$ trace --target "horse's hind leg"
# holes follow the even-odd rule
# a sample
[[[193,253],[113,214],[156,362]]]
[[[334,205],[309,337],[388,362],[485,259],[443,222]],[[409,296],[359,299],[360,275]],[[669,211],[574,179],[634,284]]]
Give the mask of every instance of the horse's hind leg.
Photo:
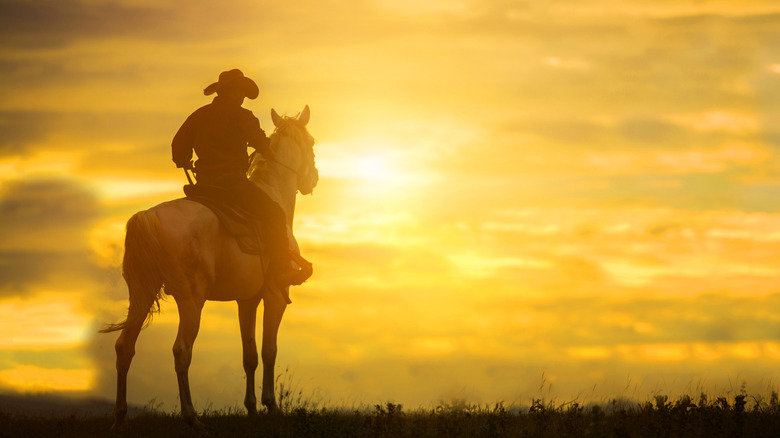
[[[287,304],[282,294],[274,291],[268,291],[263,299],[264,301],[262,345],[261,351],[263,366],[263,383],[261,400],[263,405],[271,412],[279,410],[274,397],[274,370],[277,351],[277,336],[282,317],[286,308]]]
[[[114,409],[114,416],[115,420],[112,429],[117,430],[127,427],[127,403],[126,399],[127,391],[127,376],[131,362],[135,353],[135,345],[141,329],[143,325],[144,319],[132,319],[128,318],[128,323],[122,330],[115,344],[117,377],[117,384],[116,401]]]
[[[199,326],[203,304],[191,299],[176,299],[180,319],[178,333],[173,348],[175,367],[178,382],[182,416],[190,425],[202,427],[202,424],[198,421],[192,400],[188,376],[188,370],[191,363],[193,345],[199,330]]]
[[[252,300],[248,301],[238,301],[238,306],[239,320],[243,351],[243,365],[246,375],[246,392],[244,404],[250,416],[257,414],[257,402],[255,394],[255,372],[258,365],[258,359],[256,339],[256,325],[257,307],[260,300]]]

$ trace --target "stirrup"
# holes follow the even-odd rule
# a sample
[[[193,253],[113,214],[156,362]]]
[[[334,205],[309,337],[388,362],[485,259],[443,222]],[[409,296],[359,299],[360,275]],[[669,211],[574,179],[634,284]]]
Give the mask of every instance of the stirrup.
[[[296,270],[295,269],[281,273],[276,279],[278,284],[283,287],[290,285],[300,285],[313,275],[313,265],[297,253],[291,253],[290,256],[301,268]]]

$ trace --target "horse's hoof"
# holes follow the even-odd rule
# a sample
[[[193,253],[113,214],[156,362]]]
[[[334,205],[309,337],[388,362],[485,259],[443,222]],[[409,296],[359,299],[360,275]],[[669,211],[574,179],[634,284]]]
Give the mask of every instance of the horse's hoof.
[[[200,421],[196,418],[191,419],[193,420],[187,422],[191,425],[194,436],[201,437],[208,437],[212,436],[205,424]]]
[[[272,414],[272,415],[281,413],[281,411],[276,404],[273,404],[269,405],[264,405],[266,409],[266,413],[268,414]]]
[[[110,429],[112,433],[112,434],[117,435],[125,434],[129,430],[129,426],[127,420],[125,419],[123,420],[115,420]]]

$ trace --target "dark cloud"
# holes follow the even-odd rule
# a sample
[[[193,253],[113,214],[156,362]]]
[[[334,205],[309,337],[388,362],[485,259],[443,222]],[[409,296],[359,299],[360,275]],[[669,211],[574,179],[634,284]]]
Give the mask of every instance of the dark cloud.
[[[652,118],[631,118],[621,122],[618,128],[619,133],[630,141],[638,143],[648,143],[657,144],[661,143],[672,144],[678,144],[685,139],[684,133],[684,129],[678,125]]]
[[[559,2],[536,2],[494,1],[473,4],[472,14],[461,18],[454,18],[453,31],[462,34],[501,35],[524,39],[530,42],[542,41],[554,50],[560,48],[583,42],[582,35],[587,35],[594,40],[622,38],[630,34],[631,27],[627,21],[618,21],[607,19],[596,19],[584,20],[580,17],[562,12],[568,9],[560,6]]]
[[[133,35],[142,36],[155,29],[168,29],[174,21],[169,11],[161,8],[138,7],[121,4],[85,2],[68,0],[60,1],[33,2],[14,0],[0,1],[0,39],[7,45],[35,47],[62,46],[77,38],[118,35]]]
[[[475,23],[472,32],[490,36],[497,29],[519,38],[527,34],[528,44],[514,54],[524,60],[516,66],[515,85],[503,90],[507,98],[522,102],[530,102],[539,107],[541,113],[550,111],[570,113],[577,109],[598,114],[630,111],[640,113],[699,111],[715,107],[749,109],[755,105],[757,96],[746,87],[738,87],[758,71],[765,70],[768,63],[774,63],[770,48],[778,38],[777,26],[779,18],[776,14],[747,17],[732,17],[708,15],[653,18],[636,14],[630,16],[593,18],[566,14],[562,9],[549,16],[530,10],[520,22],[509,17],[503,6],[485,22]],[[535,69],[545,58],[556,57],[562,61],[560,68]],[[583,68],[564,68],[567,60],[580,60]]]
[[[69,289],[75,286],[98,282],[115,283],[120,274],[118,267],[104,267],[97,264],[95,255],[89,251],[57,252],[43,252],[1,251],[0,256],[0,298],[24,295],[31,292],[35,286],[48,285],[55,285]]]
[[[143,144],[157,143],[167,150],[168,144],[186,115],[179,116],[164,112],[159,113],[139,112],[62,112],[40,111],[0,111],[0,155],[14,155],[30,151],[34,147],[44,147],[48,150],[67,150],[77,146],[81,149],[109,148],[106,144]]]
[[[47,114],[23,112],[8,112],[4,111],[0,113],[0,156],[7,155],[17,155],[27,151],[31,146],[31,144],[44,138],[49,131],[52,119],[51,115]]]
[[[345,30],[370,38],[384,34],[389,21],[366,2],[345,2],[337,0],[318,2],[295,1],[259,4],[248,0],[231,1],[229,5],[216,6],[208,0],[193,0],[184,5],[164,3],[152,5],[132,5],[128,2],[86,2],[75,0],[32,2],[20,0],[2,0],[0,4],[0,39],[7,45],[25,48],[39,48],[64,46],[76,40],[106,38],[126,38],[144,41],[186,39],[190,42],[268,32],[287,36],[286,44],[316,44],[334,40],[349,41],[350,37],[344,35]]]
[[[91,173],[102,171],[117,175],[147,176],[175,170],[170,158],[170,141],[184,117],[167,113],[123,112],[115,113],[74,112],[70,113],[52,112],[0,111],[0,156],[10,156],[29,155],[37,152],[43,157],[50,151],[67,152],[75,149],[82,154],[78,162],[79,170]]]
[[[479,309],[502,320],[503,309],[525,309],[528,314],[543,317],[547,316],[567,323],[562,325],[538,325],[534,327],[536,336],[549,340],[561,348],[580,345],[612,346],[619,344],[704,343],[717,342],[780,341],[780,324],[769,312],[763,311],[779,304],[780,296],[776,294],[765,297],[702,295],[694,299],[688,296],[674,297],[654,297],[650,289],[643,297],[635,290],[625,292],[632,297],[627,299],[588,296],[580,297],[555,294],[553,299],[531,302],[524,298],[516,302],[491,303],[493,310]],[[515,337],[524,335],[511,333],[520,328],[509,326],[506,333],[499,333],[501,337]]]
[[[670,121],[662,115],[623,116],[613,124],[599,123],[581,115],[569,114],[565,116],[555,115],[528,117],[521,120],[511,120],[496,126],[495,136],[506,135],[517,137],[521,142],[524,137],[531,135],[544,142],[544,149],[561,150],[614,151],[634,148],[668,150],[683,150],[698,147],[714,148],[735,140],[759,141],[763,139],[763,135],[744,134],[724,131],[704,131]],[[521,147],[514,150],[520,153]]]
[[[45,179],[47,180],[11,181],[0,187],[0,241],[11,238],[10,233],[30,234],[43,233],[53,229],[66,228],[74,228],[86,229],[97,216],[100,210],[99,202],[93,193],[75,181],[64,179]]]
[[[602,148],[609,137],[609,128],[586,119],[580,116],[573,115],[569,117],[534,118],[508,124],[507,128],[520,134],[531,133],[552,141],[556,145],[574,145],[587,146],[591,148]]]
[[[71,286],[86,281],[102,280],[110,273],[97,265],[94,254],[88,249],[87,234],[91,226],[100,214],[101,207],[94,194],[76,182],[65,179],[46,179],[48,180],[12,181],[0,187],[0,295],[14,295],[27,292],[32,285],[55,284]]]

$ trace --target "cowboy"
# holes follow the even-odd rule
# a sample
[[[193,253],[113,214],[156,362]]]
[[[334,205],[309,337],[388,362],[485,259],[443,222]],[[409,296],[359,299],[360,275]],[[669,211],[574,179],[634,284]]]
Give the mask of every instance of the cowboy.
[[[292,268],[285,216],[281,207],[262,190],[247,179],[248,161],[247,146],[251,147],[268,159],[273,159],[270,141],[252,112],[242,107],[245,98],[254,99],[259,95],[258,85],[238,69],[234,69],[220,73],[218,80],[204,89],[204,95],[218,94],[211,103],[198,109],[187,118],[174,137],[172,143],[173,160],[179,168],[190,169],[196,174],[197,184],[201,184],[220,187],[231,195],[229,201],[261,221],[267,229],[267,237],[270,255],[269,276],[280,287],[300,284],[306,279],[304,274]],[[193,169],[192,157],[193,149],[198,157]]]

